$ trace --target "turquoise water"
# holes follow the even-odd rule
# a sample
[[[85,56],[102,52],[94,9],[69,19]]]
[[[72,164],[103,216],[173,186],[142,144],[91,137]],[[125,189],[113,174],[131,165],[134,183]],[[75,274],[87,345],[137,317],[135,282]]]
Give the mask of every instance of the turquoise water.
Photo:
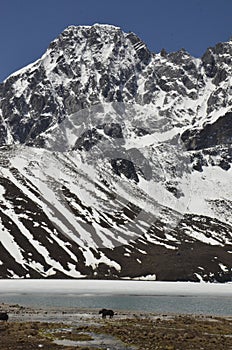
[[[119,295],[109,294],[111,295],[83,294],[70,294],[66,293],[62,294],[54,293],[49,294],[37,293],[7,293],[9,294],[0,293],[0,303],[5,302],[3,303],[17,304],[25,306],[40,307],[58,307],[95,308],[111,308],[115,310],[120,310],[141,311],[163,313],[174,313],[197,314],[220,315],[232,315],[232,305],[230,296],[219,296],[193,295],[189,296],[179,295]]]

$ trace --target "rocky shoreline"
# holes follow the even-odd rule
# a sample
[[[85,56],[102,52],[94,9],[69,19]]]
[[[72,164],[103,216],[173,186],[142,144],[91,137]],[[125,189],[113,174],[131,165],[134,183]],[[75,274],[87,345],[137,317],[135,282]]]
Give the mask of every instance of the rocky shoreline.
[[[159,314],[142,312],[123,311],[117,312],[113,319],[102,319],[97,309],[56,308],[34,308],[2,303],[0,306],[0,311],[4,311],[8,313],[9,317],[9,322],[0,322],[1,350],[15,350],[24,349],[31,350],[40,348],[46,350],[66,349],[67,350],[77,349],[88,350],[136,350],[165,349],[169,350],[186,349],[209,349],[226,350],[232,349],[232,315],[223,317],[202,315],[193,315]]]

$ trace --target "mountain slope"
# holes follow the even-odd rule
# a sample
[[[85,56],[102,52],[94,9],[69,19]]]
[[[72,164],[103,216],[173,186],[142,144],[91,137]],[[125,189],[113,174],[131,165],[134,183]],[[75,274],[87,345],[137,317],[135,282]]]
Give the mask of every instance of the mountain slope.
[[[12,75],[0,85],[1,140],[0,161],[0,249],[1,253],[0,275],[5,278],[19,277],[36,278],[42,277],[103,278],[146,278],[162,280],[191,280],[224,281],[231,280],[232,259],[231,210],[232,192],[230,188],[231,169],[230,126],[232,100],[231,79],[231,64],[232,42],[221,43],[207,50],[201,59],[194,59],[183,49],[175,53],[167,54],[164,49],[160,54],[151,53],[146,46],[135,34],[122,32],[120,28],[106,25],[68,27],[54,42],[52,42],[42,58]]]

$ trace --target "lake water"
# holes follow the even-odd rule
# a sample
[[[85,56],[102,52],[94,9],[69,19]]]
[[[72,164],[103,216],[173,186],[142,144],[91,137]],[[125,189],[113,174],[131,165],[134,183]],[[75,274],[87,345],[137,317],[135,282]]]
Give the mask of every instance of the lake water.
[[[228,315],[232,316],[232,284],[222,285],[203,285],[187,283],[176,283],[119,281],[65,281],[43,281],[39,280],[31,281],[6,281],[0,280],[0,302],[36,307],[51,307],[93,308],[111,308],[115,310],[120,310],[141,311],[163,313],[178,313],[224,315]]]
[[[231,297],[227,296],[189,296],[153,296],[119,295],[80,295],[58,294],[54,295],[29,293],[29,294],[0,295],[0,302],[23,305],[23,306],[46,307],[61,307],[92,308],[111,308],[115,310],[119,310],[148,311],[160,313],[180,313],[224,315],[232,315],[232,302]]]

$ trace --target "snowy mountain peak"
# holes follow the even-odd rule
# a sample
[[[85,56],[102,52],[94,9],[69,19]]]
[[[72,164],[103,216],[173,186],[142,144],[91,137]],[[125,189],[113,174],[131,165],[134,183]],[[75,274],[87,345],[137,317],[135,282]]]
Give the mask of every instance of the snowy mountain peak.
[[[116,31],[120,30],[121,32],[121,28],[113,25],[107,24],[96,23],[92,25],[81,25],[77,26],[73,25],[69,26],[66,28],[65,28],[63,32],[69,31],[74,32],[78,29],[86,30],[97,29],[101,31]]]
[[[103,38],[108,37],[117,33],[121,33],[122,35],[122,32],[120,28],[112,25],[100,24],[95,24],[91,26],[70,26],[65,29],[59,36],[61,39],[66,37],[70,37],[70,39],[76,40],[78,41],[83,37],[87,39],[90,37],[96,36],[101,37]]]
[[[223,281],[231,279],[231,225],[231,210],[232,196],[230,181],[232,159],[231,142],[232,95],[231,84],[232,53],[231,42],[221,43],[207,50],[201,59],[194,58],[183,49],[173,53],[162,50],[160,54],[151,53],[143,41],[135,33],[124,33],[120,28],[108,25],[96,24],[92,26],[69,26],[53,41],[40,59],[9,77],[0,86],[0,229],[3,234],[0,244],[0,275],[4,277],[59,277],[122,278],[155,275],[157,279],[190,280]]]

